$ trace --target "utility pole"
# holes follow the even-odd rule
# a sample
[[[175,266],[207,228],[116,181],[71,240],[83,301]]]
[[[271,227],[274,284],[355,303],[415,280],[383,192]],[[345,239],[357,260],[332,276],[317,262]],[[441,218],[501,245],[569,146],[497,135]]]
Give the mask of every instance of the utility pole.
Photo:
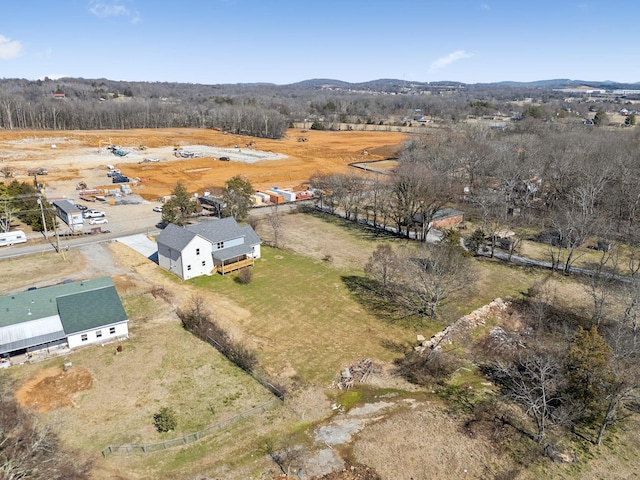
[[[47,226],[44,214],[44,211],[42,199],[42,195],[38,193],[38,197],[37,202],[39,204],[41,212],[42,218],[43,227],[45,234],[45,238],[49,237],[48,236]]]

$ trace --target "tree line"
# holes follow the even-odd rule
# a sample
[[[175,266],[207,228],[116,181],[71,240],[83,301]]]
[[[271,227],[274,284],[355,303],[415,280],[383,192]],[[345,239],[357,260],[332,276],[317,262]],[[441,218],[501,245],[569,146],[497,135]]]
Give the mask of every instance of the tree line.
[[[428,95],[418,89],[408,94],[400,94],[407,88],[357,91],[347,88],[326,90],[314,84],[282,85],[257,84],[211,85],[152,82],[123,82],[100,79],[65,78],[56,80],[0,79],[0,129],[117,129],[140,128],[217,128],[234,133],[270,138],[281,138],[290,122],[316,121],[331,129],[342,123],[363,123],[393,125],[420,125],[416,120],[425,115],[447,125],[464,121],[469,117],[511,116],[518,119],[532,118],[552,122],[583,121],[592,112],[609,112],[619,109],[624,100],[613,97],[595,102],[566,102],[561,92],[541,88],[473,86],[439,95]],[[516,102],[528,97],[531,103]]]

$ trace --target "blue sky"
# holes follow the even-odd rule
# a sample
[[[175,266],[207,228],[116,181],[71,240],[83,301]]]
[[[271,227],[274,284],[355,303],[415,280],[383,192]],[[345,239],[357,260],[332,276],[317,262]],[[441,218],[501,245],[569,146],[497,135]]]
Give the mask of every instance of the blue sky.
[[[640,0],[597,1],[593,0],[288,0],[4,0],[0,20],[0,78],[54,78],[65,76],[131,81],[187,82],[208,84],[254,82],[285,84],[313,78],[329,78],[353,82],[390,78],[421,82],[451,80],[464,82],[529,81],[557,78],[640,82],[640,55],[634,30],[640,15]]]

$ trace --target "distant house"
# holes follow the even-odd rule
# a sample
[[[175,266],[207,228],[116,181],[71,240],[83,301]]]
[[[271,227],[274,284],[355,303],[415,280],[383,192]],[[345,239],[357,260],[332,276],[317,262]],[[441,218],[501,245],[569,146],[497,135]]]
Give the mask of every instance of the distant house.
[[[464,212],[451,208],[443,208],[435,212],[428,225],[429,229],[444,229],[451,228],[460,224],[464,221]],[[414,224],[417,226],[421,226],[424,221],[424,219],[419,213],[413,217]]]
[[[45,350],[72,349],[87,345],[106,342],[118,339],[128,338],[128,318],[114,285],[110,277],[102,277],[96,279],[69,283],[17,293],[0,297],[0,356],[8,358]]]
[[[180,227],[170,223],[156,239],[158,247],[158,262],[160,266],[176,274],[184,280],[199,276],[218,272],[222,274],[228,273],[247,266],[252,266],[255,258],[260,258],[260,250],[261,240],[250,226],[241,226],[231,217],[208,221],[199,224]]]
[[[81,231],[84,223],[82,212],[74,203],[67,199],[55,200],[51,202],[58,216],[70,227],[71,231]]]
[[[63,99],[65,98],[65,94],[63,93],[54,93],[53,96],[53,98],[59,99]]]

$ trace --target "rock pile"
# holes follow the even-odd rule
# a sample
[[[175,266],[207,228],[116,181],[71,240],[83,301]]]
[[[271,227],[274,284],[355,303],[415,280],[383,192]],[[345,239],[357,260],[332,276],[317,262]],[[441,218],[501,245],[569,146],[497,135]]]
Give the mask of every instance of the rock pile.
[[[375,365],[371,359],[363,359],[342,370],[336,382],[337,388],[349,390],[355,383],[364,383],[372,373],[380,372],[381,368],[377,365]]]
[[[486,320],[490,318],[501,318],[507,309],[509,303],[504,301],[499,297],[489,303],[460,318],[430,338],[423,341],[414,349],[421,354],[428,349],[439,349],[443,345],[451,344],[456,338],[480,326],[485,325]]]

